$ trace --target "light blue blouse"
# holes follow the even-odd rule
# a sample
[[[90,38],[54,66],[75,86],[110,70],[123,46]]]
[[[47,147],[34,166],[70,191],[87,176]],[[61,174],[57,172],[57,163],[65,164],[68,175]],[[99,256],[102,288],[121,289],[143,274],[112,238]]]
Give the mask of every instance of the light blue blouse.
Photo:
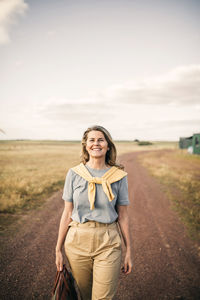
[[[90,205],[88,197],[88,181],[83,178],[71,169],[70,168],[66,176],[62,198],[64,200],[69,202],[73,202],[73,206],[74,206],[71,218],[79,223],[83,223],[91,220],[103,223],[110,223],[115,222],[118,216],[116,209],[116,205],[129,205],[127,175],[120,180],[111,184],[111,187],[114,195],[114,199],[110,202],[104,192],[101,184],[96,184],[95,206],[94,210],[90,210]],[[86,166],[90,174],[94,177],[102,177],[109,169],[98,170]]]

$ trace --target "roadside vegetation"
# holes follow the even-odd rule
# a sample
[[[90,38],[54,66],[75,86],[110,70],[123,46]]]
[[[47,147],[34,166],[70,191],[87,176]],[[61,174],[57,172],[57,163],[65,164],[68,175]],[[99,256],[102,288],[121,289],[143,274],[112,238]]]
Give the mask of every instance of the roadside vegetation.
[[[186,150],[175,150],[173,151],[154,151],[146,153],[140,155],[140,161],[150,172],[154,176],[158,179],[163,186],[164,190],[167,194],[170,199],[172,204],[172,208],[178,213],[181,219],[185,225],[191,238],[198,240],[200,240],[200,156],[188,154]]]
[[[64,183],[66,174],[69,168],[79,163],[81,145],[80,141],[76,142],[58,141],[28,141],[0,141],[0,229],[4,230],[5,227],[14,222],[19,216],[24,214],[31,210],[31,209],[40,207],[48,197],[52,195],[55,191],[62,190]],[[119,155],[128,152],[166,148],[173,149],[177,147],[177,143],[157,142],[140,147],[137,142],[120,141],[116,142],[117,150]]]
[[[78,162],[79,154],[79,150],[78,143],[68,143],[58,142],[54,143],[48,142],[18,142],[14,142],[0,143],[0,165],[1,169],[0,178],[1,183],[0,188],[0,211],[9,213],[16,212],[19,208],[28,209],[35,206],[44,198],[61,187],[64,182],[65,174],[70,166]]]

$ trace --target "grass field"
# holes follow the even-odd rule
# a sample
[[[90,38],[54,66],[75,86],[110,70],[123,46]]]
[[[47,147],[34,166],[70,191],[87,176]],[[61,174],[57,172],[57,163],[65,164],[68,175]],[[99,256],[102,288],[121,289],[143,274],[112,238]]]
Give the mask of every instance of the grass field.
[[[143,165],[149,170],[152,175],[159,179],[163,186],[164,190],[167,194],[170,199],[172,204],[172,208],[177,211],[180,217],[185,224],[188,230],[190,237],[200,241],[200,155],[192,155],[188,154],[186,150],[173,150],[175,151],[155,152],[149,152],[144,154],[140,156],[140,160]]]
[[[76,164],[78,164],[80,160],[81,142],[53,141],[0,141],[0,204],[1,220],[0,225],[2,229],[16,218],[13,217],[22,214],[23,214],[33,208],[37,208],[54,192],[63,188],[65,177],[68,169]],[[154,150],[165,149],[177,149],[177,143],[173,142],[156,142],[149,146],[139,146],[134,142],[122,142],[116,142],[118,154],[119,155],[127,152],[156,149]]]
[[[17,141],[15,142],[0,143],[0,161],[1,171],[0,178],[1,182],[0,191],[0,211],[3,212],[10,213],[18,211],[22,208],[27,209],[37,206],[41,202],[54,191],[62,187],[65,175],[69,167],[79,162],[79,147],[78,143],[50,142],[35,142]]]
[[[80,142],[28,141],[17,141],[3,142],[0,142],[0,166],[1,170],[0,177],[0,212],[10,213],[15,212],[21,208],[28,209],[37,205],[44,198],[56,190],[63,187],[65,176],[68,169],[78,163],[79,163],[81,146]],[[137,146],[137,144],[132,142],[117,142],[116,144],[119,155],[123,153],[135,151],[167,147],[162,143],[157,143],[152,146]],[[166,146],[173,147],[175,145],[170,143]]]

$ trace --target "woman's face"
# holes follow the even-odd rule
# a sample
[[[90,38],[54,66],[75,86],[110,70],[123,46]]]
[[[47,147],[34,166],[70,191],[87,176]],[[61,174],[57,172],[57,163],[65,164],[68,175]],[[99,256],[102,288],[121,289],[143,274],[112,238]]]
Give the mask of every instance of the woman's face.
[[[93,130],[89,132],[88,135],[86,143],[86,149],[88,152],[90,157],[99,158],[104,157],[105,160],[106,152],[109,150],[107,141],[106,140],[104,134],[100,131]]]

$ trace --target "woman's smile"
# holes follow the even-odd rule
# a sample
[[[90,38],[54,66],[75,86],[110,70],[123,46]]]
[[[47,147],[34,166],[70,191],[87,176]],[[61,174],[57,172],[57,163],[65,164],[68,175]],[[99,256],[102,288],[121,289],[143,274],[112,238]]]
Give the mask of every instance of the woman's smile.
[[[88,136],[86,144],[86,149],[91,157],[105,157],[106,153],[108,150],[108,144],[102,132],[93,130],[88,133]]]
[[[99,148],[92,148],[92,150],[97,151],[101,151],[101,149]]]

